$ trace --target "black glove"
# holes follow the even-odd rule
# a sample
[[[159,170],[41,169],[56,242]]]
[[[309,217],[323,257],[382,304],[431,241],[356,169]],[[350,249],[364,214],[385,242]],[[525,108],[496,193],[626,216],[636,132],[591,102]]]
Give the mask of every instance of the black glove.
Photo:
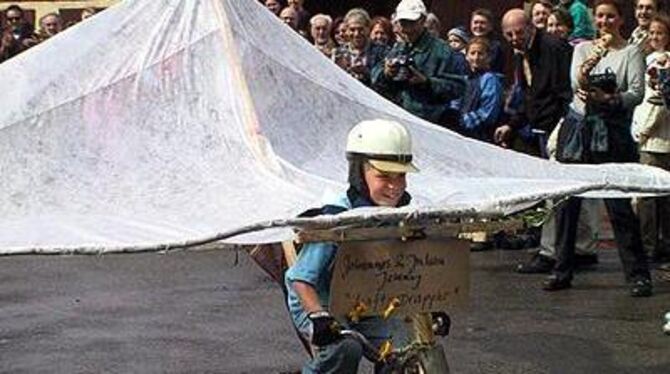
[[[433,326],[433,331],[435,335],[444,337],[449,335],[450,330],[451,322],[450,318],[446,312],[432,312]]]
[[[311,321],[313,325],[312,342],[315,346],[325,346],[335,342],[341,338],[340,333],[341,328],[339,324],[329,312],[325,311],[319,311],[308,314],[308,317]]]

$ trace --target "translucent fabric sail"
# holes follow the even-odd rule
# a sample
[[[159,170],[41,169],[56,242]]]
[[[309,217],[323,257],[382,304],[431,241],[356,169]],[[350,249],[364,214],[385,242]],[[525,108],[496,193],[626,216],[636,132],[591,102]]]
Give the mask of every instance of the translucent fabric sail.
[[[403,122],[412,132],[420,173],[408,179],[415,203],[401,213],[466,213],[474,215],[506,214],[545,198],[585,192],[595,196],[616,196],[625,193],[670,193],[670,173],[638,165],[567,166],[538,159],[464,138],[414,117],[349,77],[261,6],[252,0],[137,0],[123,2],[0,65],[0,219],[0,253],[114,252],[148,250],[189,243],[262,222],[274,222],[266,227],[291,226],[290,219],[303,210],[319,205],[323,192],[342,190],[346,179],[345,140],[348,129],[362,119],[387,118]],[[288,238],[290,230],[278,229],[227,238],[228,243],[274,242]],[[370,210],[347,213],[354,221],[369,218]]]

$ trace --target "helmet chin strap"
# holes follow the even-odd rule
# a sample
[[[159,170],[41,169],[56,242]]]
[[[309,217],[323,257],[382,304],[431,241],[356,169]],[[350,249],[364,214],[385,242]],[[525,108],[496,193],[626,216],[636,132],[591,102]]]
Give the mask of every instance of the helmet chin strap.
[[[369,194],[369,189],[364,177],[364,166],[367,161],[365,157],[357,155],[349,158],[349,173],[348,180],[350,187],[348,191],[348,196],[352,204],[356,198],[364,198],[374,205],[375,205]]]

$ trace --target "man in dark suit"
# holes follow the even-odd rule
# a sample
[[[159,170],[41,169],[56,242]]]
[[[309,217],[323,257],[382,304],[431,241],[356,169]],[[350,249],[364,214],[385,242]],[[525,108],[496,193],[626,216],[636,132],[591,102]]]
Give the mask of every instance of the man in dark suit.
[[[495,142],[510,148],[514,143],[519,150],[533,155],[546,157],[545,149],[547,137],[567,111],[572,95],[570,79],[571,50],[558,39],[534,27],[522,9],[512,9],[504,15],[502,23],[503,35],[514,51],[514,83],[509,100],[506,104],[507,121],[495,131]]]

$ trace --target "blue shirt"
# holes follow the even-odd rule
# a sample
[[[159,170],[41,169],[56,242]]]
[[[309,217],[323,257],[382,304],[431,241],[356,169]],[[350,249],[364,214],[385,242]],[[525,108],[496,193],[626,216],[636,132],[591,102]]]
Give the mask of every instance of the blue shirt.
[[[299,252],[296,263],[288,269],[285,275],[285,282],[288,293],[288,303],[289,311],[295,325],[300,326],[305,322],[307,315],[303,308],[299,298],[292,287],[291,283],[295,281],[299,281],[307,283],[314,287],[318,295],[322,306],[327,309],[330,303],[330,286],[334,262],[337,252],[337,247],[334,243],[328,242],[306,243]],[[352,209],[352,205],[345,192],[332,201],[328,201],[327,204],[338,206],[348,209]]]
[[[464,135],[485,141],[492,142],[493,131],[502,110],[503,100],[503,89],[502,82],[499,76],[492,72],[485,72],[472,75],[468,80],[468,84],[461,108],[461,128]]]

